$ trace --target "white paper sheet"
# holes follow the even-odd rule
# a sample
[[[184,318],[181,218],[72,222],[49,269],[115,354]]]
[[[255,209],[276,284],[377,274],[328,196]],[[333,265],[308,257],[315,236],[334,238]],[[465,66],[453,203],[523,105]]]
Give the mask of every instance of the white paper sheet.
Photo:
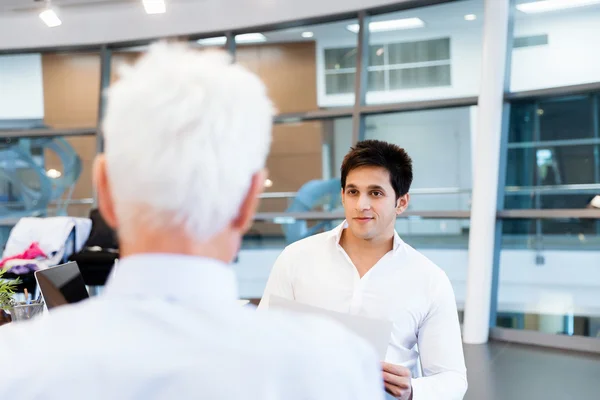
[[[371,318],[332,311],[304,304],[277,296],[271,295],[269,299],[269,308],[302,313],[320,315],[330,318],[340,323],[350,330],[370,343],[375,349],[381,360],[384,360],[390,338],[393,325],[391,321]]]

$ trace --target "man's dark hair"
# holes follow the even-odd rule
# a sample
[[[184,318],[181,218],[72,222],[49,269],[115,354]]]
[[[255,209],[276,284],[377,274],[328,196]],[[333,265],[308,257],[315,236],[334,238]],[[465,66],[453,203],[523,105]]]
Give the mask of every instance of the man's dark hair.
[[[408,193],[413,179],[412,164],[412,160],[405,150],[397,145],[382,141],[376,140],[365,140],[356,144],[344,158],[341,168],[341,184],[343,189],[345,189],[347,176],[353,170],[363,166],[383,167],[389,172],[391,184],[398,198]]]

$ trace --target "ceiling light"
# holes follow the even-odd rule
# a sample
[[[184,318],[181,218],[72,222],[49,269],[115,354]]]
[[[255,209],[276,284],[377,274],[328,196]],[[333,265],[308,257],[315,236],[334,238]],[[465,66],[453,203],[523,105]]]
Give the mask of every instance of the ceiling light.
[[[53,9],[46,9],[39,14],[40,19],[49,27],[55,27],[59,26],[63,23],[62,22],[56,13]]]
[[[267,40],[265,36],[263,34],[259,33],[246,33],[248,34],[244,34],[236,35],[235,38],[236,43],[253,43],[264,42]]]
[[[197,43],[200,44],[208,46],[212,46],[223,45],[226,43],[226,39],[225,35],[220,37],[215,37],[197,40]]]
[[[377,48],[376,55],[378,56],[382,56],[384,53],[384,49],[383,47],[378,49]]]
[[[47,170],[46,174],[49,178],[56,179],[60,177],[61,177],[62,173],[59,171],[55,169],[51,169]]]
[[[265,42],[267,39],[263,34],[259,33],[250,33],[246,34],[235,35],[235,39],[236,43],[254,43]],[[218,46],[226,44],[226,36],[220,36],[216,37],[201,39],[197,40],[197,43],[202,45],[209,46]]]
[[[473,21],[477,19],[477,16],[474,14],[468,14],[464,16],[464,19],[467,21]]]
[[[311,38],[315,35],[314,34],[313,32],[306,31],[308,32],[304,32],[300,35],[304,38]]]
[[[378,32],[398,30],[420,28],[425,26],[424,21],[419,18],[408,18],[404,19],[390,20],[385,21],[369,22],[369,32]],[[348,30],[355,33],[359,33],[359,24],[351,24],[347,26]]]
[[[544,1],[539,1],[521,4],[517,5],[517,9],[525,13],[541,13],[566,9],[587,6],[596,4],[600,4],[600,0],[542,0]]]
[[[165,13],[166,11],[166,6],[164,0],[143,0],[143,4],[146,12],[148,14],[158,14]]]
[[[273,186],[273,184],[272,180],[268,179],[266,179],[264,183],[264,187],[269,188]]]

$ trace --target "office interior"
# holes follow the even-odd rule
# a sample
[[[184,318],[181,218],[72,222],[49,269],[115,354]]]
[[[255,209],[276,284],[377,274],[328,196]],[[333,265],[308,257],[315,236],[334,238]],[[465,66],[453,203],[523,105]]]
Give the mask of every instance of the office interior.
[[[0,3],[0,240],[5,245],[20,218],[66,216],[88,218],[96,203],[91,173],[94,158],[102,149],[101,121],[105,103],[101,92],[118,79],[119,64],[135,61],[154,39],[182,40],[199,49],[221,49],[263,79],[276,108],[271,152],[267,162],[269,174],[256,218],[234,263],[242,299],[259,302],[272,266],[285,245],[338,225],[344,219],[337,188],[341,161],[352,145],[363,138],[385,140],[404,147],[413,159],[415,173],[409,210],[399,217],[395,227],[402,238],[441,267],[452,281],[463,329],[470,387],[466,399],[598,399],[600,387],[600,196],[600,51],[595,50],[600,30],[600,0],[352,0],[306,1],[212,0],[193,2],[164,1],[164,12],[149,13],[140,1],[53,0],[50,5],[62,24],[51,27],[39,18],[40,4],[33,1],[10,0]],[[100,293],[111,265],[88,282],[92,293]]]

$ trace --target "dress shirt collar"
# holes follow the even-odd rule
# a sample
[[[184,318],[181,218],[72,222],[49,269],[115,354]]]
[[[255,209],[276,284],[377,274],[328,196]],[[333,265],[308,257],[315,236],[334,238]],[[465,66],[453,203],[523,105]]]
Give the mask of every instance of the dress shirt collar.
[[[214,259],[173,254],[142,254],[121,259],[116,266],[116,271],[108,283],[105,292],[108,296],[158,297],[169,301],[182,302],[193,304],[217,304],[225,302],[235,302],[238,298],[238,291],[236,278],[232,269],[227,265]]]
[[[345,219],[342,223],[332,230],[330,231],[332,240],[335,240],[336,245],[340,246],[339,245],[341,239],[342,233],[344,229],[348,228],[348,224]],[[393,253],[397,254],[403,243],[403,242],[398,233],[394,230]]]

